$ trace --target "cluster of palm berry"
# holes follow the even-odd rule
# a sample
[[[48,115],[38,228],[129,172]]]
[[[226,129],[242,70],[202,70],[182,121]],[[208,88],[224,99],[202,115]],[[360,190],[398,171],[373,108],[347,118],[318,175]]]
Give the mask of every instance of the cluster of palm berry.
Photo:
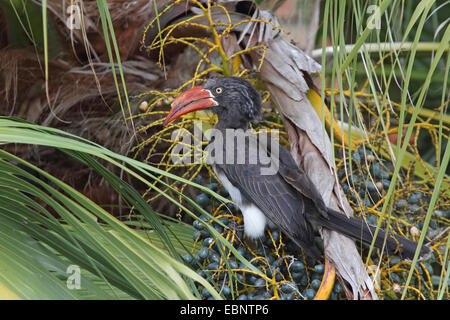
[[[203,277],[208,280],[225,299],[252,300],[279,299],[287,300],[300,299],[313,299],[321,283],[324,271],[324,265],[319,261],[309,261],[304,255],[279,229],[267,228],[264,237],[254,241],[246,239],[244,235],[241,215],[233,204],[229,203],[217,209],[214,199],[203,193],[196,197],[197,203],[214,214],[217,219],[222,225],[204,216],[199,218],[212,227],[224,237],[242,257],[246,259],[255,269],[250,268],[236,257],[230,249],[212,236],[203,223],[196,220],[193,224],[195,229],[193,236],[195,243],[192,254],[187,254],[182,258]],[[329,299],[337,299],[343,297],[342,287],[336,282]],[[227,196],[226,190],[218,188],[219,184],[214,182],[204,185],[224,196]],[[196,288],[204,299],[213,299],[209,292],[200,286]],[[317,235],[317,245],[322,246],[322,239]],[[194,181],[198,183],[203,182],[198,176]]]
[[[390,187],[393,169],[392,163],[378,158],[373,152],[360,148],[352,154],[352,172],[348,166],[345,170],[343,164],[339,167],[338,174],[342,186],[355,211],[357,217],[364,218],[369,224],[376,225],[381,213],[383,204],[383,198]],[[439,207],[433,211],[424,243],[431,245],[434,250],[433,256],[428,260],[417,264],[409,286],[415,288],[408,291],[410,299],[435,299],[438,293],[439,288],[443,285],[445,272],[448,267],[448,255],[446,262],[446,244],[450,222],[450,205],[448,201],[441,201]],[[424,224],[426,215],[431,197],[432,187],[414,182],[406,181],[405,174],[401,172],[395,190],[395,200],[392,211],[390,231],[417,241]],[[372,265],[380,265],[381,275],[381,288],[384,299],[398,299],[401,295],[411,266],[410,262],[402,260],[397,256],[379,258],[379,252],[375,251],[371,258]],[[363,247],[363,253],[368,254],[367,247]],[[387,227],[384,223],[382,227]]]
[[[285,236],[277,229],[267,228],[264,237],[255,241],[247,240],[242,231],[242,217],[232,203],[220,204],[207,194],[202,193],[196,197],[196,202],[219,219],[220,224],[204,216],[200,218],[222,235],[242,257],[246,259],[255,269],[250,268],[236,257],[230,249],[212,236],[203,223],[195,220],[193,224],[195,230],[193,237],[195,244],[192,253],[184,256],[184,260],[213,285],[225,299],[314,299],[322,281],[324,266],[320,261],[311,261]],[[338,174],[342,187],[355,211],[356,217],[363,218],[370,224],[376,225],[382,209],[383,199],[391,183],[393,167],[390,163],[383,161],[370,151],[361,148],[352,154],[352,171],[348,166],[346,171],[341,163],[338,170]],[[409,285],[408,297],[412,299],[435,299],[444,281],[445,271],[448,267],[448,257],[445,253],[450,214],[449,205],[444,200],[444,205],[434,211],[429,226],[425,243],[431,242],[435,253],[430,260],[418,263]],[[396,188],[396,192],[390,228],[392,232],[417,240],[424,223],[425,215],[430,199],[431,191],[424,189],[424,185],[411,184],[411,188]],[[379,294],[381,299],[399,299],[404,288],[411,264],[397,256],[380,256],[379,250],[373,250],[369,263],[380,268]],[[337,280],[328,299],[344,299],[345,295]],[[226,197],[227,193],[214,179],[213,182],[204,184],[208,188]],[[212,299],[210,293],[202,287],[196,288],[204,299]],[[368,253],[368,246],[363,245],[362,252],[364,262]],[[323,245],[321,238],[317,235],[316,244],[320,249]],[[202,185],[203,179],[199,174],[193,181]],[[448,296],[448,285],[445,297]]]

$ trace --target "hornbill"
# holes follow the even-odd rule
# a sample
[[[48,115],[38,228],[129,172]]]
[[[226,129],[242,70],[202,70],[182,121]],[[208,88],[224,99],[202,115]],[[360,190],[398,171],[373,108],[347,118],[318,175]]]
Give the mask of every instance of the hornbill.
[[[194,87],[184,92],[173,101],[171,110],[164,121],[165,125],[184,114],[207,108],[218,115],[218,121],[214,129],[223,136],[219,140],[215,134],[210,143],[219,143],[225,158],[232,161],[217,161],[218,157],[214,157],[211,164],[216,175],[230,195],[233,201],[241,210],[244,220],[244,229],[246,236],[253,239],[263,236],[266,224],[272,224],[278,227],[297,245],[313,258],[319,257],[320,253],[314,242],[314,234],[321,227],[336,231],[356,240],[368,244],[372,242],[375,228],[358,219],[351,218],[326,206],[319,192],[304,171],[297,166],[290,153],[278,143],[275,147],[278,151],[277,159],[273,158],[274,140],[270,143],[262,143],[249,134],[242,145],[236,145],[236,135],[227,134],[227,131],[247,130],[250,121],[258,121],[262,113],[261,96],[247,79],[236,77],[214,77],[207,80],[203,85]],[[374,244],[378,248],[383,248],[389,254],[397,254],[403,258],[413,259],[417,244],[403,237],[387,233],[380,229]],[[271,162],[252,161],[251,156],[257,152],[263,152]],[[263,168],[273,165],[278,169],[269,173],[261,174]],[[420,257],[428,256],[431,251],[428,247],[422,246]],[[210,150],[218,152],[217,145]],[[237,157],[241,157],[241,161],[236,161]],[[234,153],[228,158],[230,152]]]

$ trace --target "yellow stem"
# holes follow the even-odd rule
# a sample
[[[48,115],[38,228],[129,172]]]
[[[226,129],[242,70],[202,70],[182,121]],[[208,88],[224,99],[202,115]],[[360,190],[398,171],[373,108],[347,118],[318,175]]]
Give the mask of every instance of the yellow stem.
[[[209,0],[208,1],[208,5],[207,9],[204,9],[204,13],[210,25],[210,30],[213,36],[215,42],[217,46],[217,49],[222,59],[223,73],[226,76],[231,76],[231,72],[228,63],[228,59],[224,50],[221,44],[219,35],[217,33],[214,27],[214,23],[212,19],[211,12],[211,4]]]
[[[349,146],[349,140],[347,132],[343,131],[335,120],[331,118],[331,114],[327,106],[325,104],[323,108],[323,113],[325,124],[328,130],[332,128],[335,137],[340,143],[344,142],[345,146]],[[319,117],[321,117],[322,113],[321,102],[321,98],[319,94],[313,90],[310,90],[307,92],[307,96]],[[351,139],[351,147],[352,149],[356,147],[356,141]]]

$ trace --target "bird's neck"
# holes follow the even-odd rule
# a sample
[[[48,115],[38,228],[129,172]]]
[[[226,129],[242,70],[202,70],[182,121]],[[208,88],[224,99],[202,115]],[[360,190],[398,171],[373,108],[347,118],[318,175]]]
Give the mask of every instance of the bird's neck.
[[[242,120],[243,119],[225,118],[219,118],[217,124],[215,125],[215,129],[221,130],[230,129],[240,129],[247,130],[248,128],[248,121]]]

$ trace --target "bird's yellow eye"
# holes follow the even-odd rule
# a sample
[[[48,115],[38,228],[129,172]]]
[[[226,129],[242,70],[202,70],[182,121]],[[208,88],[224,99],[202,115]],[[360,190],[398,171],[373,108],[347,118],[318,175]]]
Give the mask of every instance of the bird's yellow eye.
[[[223,90],[221,87],[217,87],[215,90],[217,94],[221,94]]]

